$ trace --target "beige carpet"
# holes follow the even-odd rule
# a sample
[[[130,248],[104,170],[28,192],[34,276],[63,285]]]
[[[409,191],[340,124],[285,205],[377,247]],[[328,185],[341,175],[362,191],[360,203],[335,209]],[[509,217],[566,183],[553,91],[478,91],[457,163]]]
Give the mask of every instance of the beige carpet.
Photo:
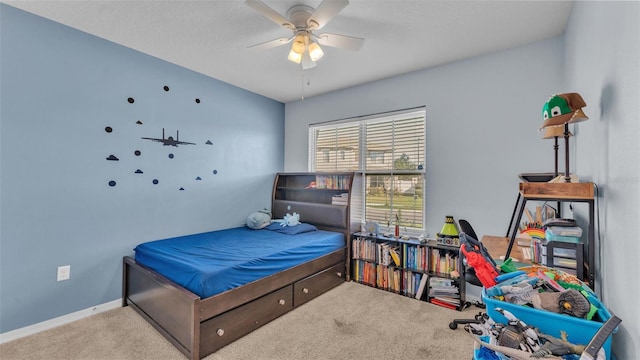
[[[473,307],[463,312],[454,311],[430,304],[351,282],[345,283],[255,331],[204,359],[208,360],[257,359],[410,359],[439,359],[464,360],[473,358],[473,340],[460,328],[454,331],[448,328],[449,322],[455,318],[473,317],[480,309]],[[126,307],[112,310],[50,330],[0,345],[0,356],[2,360],[71,359],[154,359],[182,360],[186,358],[130,308]]]

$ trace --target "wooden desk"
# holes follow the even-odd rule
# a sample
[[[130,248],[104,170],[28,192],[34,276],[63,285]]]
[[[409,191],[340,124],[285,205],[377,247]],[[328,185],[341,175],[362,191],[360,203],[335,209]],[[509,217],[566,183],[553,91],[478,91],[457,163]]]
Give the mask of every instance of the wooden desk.
[[[587,203],[589,213],[588,234],[588,240],[584,247],[585,251],[585,256],[577,266],[581,268],[580,273],[584,275],[580,280],[584,281],[593,289],[595,289],[595,276],[594,272],[595,256],[595,201],[595,184],[591,182],[579,183],[524,183],[520,183],[518,196],[506,236],[510,239],[503,257],[509,257],[516,244],[516,237],[519,233],[518,228],[528,201],[543,201],[572,202]]]
[[[504,257],[508,248],[510,240],[508,237],[486,235],[482,237],[481,242],[495,261],[505,261]],[[517,238],[516,243],[513,249],[514,250],[511,256],[515,262],[526,264],[531,264],[531,258],[526,259],[525,253],[530,250],[530,239],[521,238]]]

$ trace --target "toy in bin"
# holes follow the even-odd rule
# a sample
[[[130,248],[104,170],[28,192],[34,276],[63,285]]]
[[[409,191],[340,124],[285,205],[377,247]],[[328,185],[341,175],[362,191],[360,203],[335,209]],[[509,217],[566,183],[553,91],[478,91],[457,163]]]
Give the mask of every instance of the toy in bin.
[[[508,311],[497,307],[497,310],[508,319],[508,323],[504,324],[495,322],[490,318],[485,318],[483,322],[479,324],[470,324],[469,332],[481,338],[476,338],[484,348],[492,350],[484,353],[484,358],[490,359],[492,351],[507,356],[511,359],[552,358],[560,359],[557,357],[572,354],[581,354],[584,350],[585,346],[577,345],[569,343],[565,337],[561,338],[556,338],[540,333],[534,328],[521,321]]]
[[[496,323],[489,317],[484,317],[482,322],[465,325],[465,329],[474,337],[476,344],[474,351],[474,360],[497,360],[504,359],[525,360],[534,358],[576,360],[601,360],[610,359],[603,346],[606,341],[622,321],[614,315],[602,326],[586,345],[570,343],[567,338],[567,333],[563,331],[559,332],[561,337],[557,338],[541,332],[536,328],[528,325],[506,310],[499,308],[495,309],[508,319],[508,324]]]
[[[521,268],[516,272],[498,276],[496,285],[483,289],[482,296],[490,319],[497,323],[510,324],[517,320],[522,332],[522,323],[535,328],[539,335],[560,339],[567,344],[571,344],[572,354],[580,354],[579,350],[590,342],[597,332],[613,317],[590,289],[576,277],[556,269],[540,265]],[[611,332],[602,338],[602,359],[610,359],[611,335],[616,330],[614,326]],[[512,347],[518,343],[514,340],[500,344]],[[517,339],[518,330],[510,334]],[[537,351],[532,347],[529,352],[533,353]]]

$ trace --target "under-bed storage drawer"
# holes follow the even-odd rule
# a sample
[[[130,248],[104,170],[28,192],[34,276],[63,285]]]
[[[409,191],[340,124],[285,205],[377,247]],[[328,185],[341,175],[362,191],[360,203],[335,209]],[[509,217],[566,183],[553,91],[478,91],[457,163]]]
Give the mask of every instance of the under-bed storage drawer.
[[[327,269],[294,283],[293,287],[294,295],[294,306],[298,306],[312,299],[345,281],[345,263],[341,262]]]
[[[282,315],[293,309],[292,294],[292,285],[288,286],[243,305],[204,322],[201,325],[201,345],[200,343],[201,354],[208,354],[219,349]]]

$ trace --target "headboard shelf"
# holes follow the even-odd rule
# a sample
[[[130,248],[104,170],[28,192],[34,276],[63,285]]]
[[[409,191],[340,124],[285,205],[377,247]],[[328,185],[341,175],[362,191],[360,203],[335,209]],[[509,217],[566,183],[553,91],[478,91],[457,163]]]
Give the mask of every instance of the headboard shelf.
[[[362,203],[362,183],[360,174],[351,172],[297,172],[295,173],[277,173],[274,182],[272,200],[272,215],[274,219],[282,218],[288,213],[292,215],[294,211],[300,215],[300,221],[313,224],[322,229],[326,230],[343,232],[348,244],[351,234],[360,231],[360,227]],[[349,276],[349,261],[347,261],[347,276]]]

